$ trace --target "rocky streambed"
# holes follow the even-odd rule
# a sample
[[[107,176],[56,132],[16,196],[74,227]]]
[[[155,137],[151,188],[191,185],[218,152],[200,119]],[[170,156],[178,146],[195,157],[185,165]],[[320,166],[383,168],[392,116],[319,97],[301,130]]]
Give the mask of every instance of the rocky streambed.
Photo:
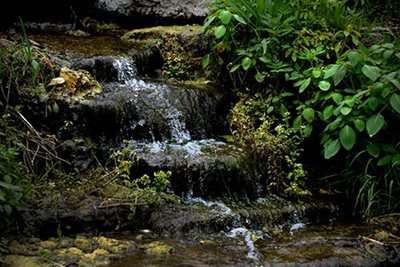
[[[201,71],[189,67],[198,65],[204,46],[199,27],[161,27],[130,31],[119,29],[110,29],[92,35],[62,26],[53,27],[33,25],[28,30],[28,37],[32,45],[48,55],[55,74],[37,95],[24,98],[22,112],[34,127],[55,135],[60,140],[59,155],[69,161],[65,168],[84,175],[61,176],[57,179],[41,183],[35,190],[35,199],[15,222],[19,234],[8,233],[0,241],[1,262],[8,266],[396,266],[399,262],[399,215],[395,214],[366,222],[349,220],[337,198],[308,198],[297,201],[266,194],[258,183],[259,179],[246,149],[229,142],[227,120],[232,96],[219,86],[200,78]],[[160,170],[170,174],[169,184],[164,192],[157,191],[157,187],[141,188],[131,182],[137,178],[152,174]],[[1,46],[6,47],[18,42],[14,30],[2,33]],[[103,171],[113,164],[109,154],[124,152],[124,159],[119,158],[119,169]],[[172,61],[185,70],[185,75],[165,66],[171,55],[177,56]],[[177,75],[191,80],[177,82],[165,77]],[[116,180],[117,174],[129,174],[125,181]]]

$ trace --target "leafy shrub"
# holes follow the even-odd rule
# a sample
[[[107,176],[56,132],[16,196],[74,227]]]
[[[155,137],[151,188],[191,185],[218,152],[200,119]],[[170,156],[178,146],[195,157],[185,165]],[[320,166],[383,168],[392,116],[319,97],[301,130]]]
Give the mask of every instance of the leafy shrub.
[[[357,193],[353,200],[357,208],[366,216],[398,210],[400,185],[399,174],[399,145],[398,126],[400,106],[399,40],[394,40],[388,36],[381,42],[375,41],[371,46],[366,21],[360,12],[348,7],[352,5],[346,1],[312,0],[290,1],[286,0],[268,1],[246,0],[216,0],[211,6],[211,11],[204,24],[205,34],[211,36],[210,51],[203,59],[203,66],[216,68],[222,77],[227,69],[235,88],[249,87],[252,92],[268,92],[280,96],[283,104],[289,112],[294,129],[301,130],[306,137],[319,135],[324,158],[331,161],[340,154],[344,165],[336,168],[344,171],[337,171],[335,178],[345,176],[347,181],[353,185]],[[270,117],[257,116],[265,122],[252,122],[250,127],[247,118],[237,121],[236,129],[250,129],[256,134],[259,124],[266,130],[269,126]]]
[[[23,209],[26,205],[29,198],[29,187],[25,178],[24,180],[25,167],[20,163],[18,155],[20,150],[19,147],[19,143],[18,134],[10,123],[11,121],[10,114],[6,112],[0,119],[0,129],[1,127],[0,136],[0,228],[4,227],[7,223],[17,211]]]
[[[301,150],[299,146],[302,140],[302,136],[300,131],[290,127],[287,113],[284,106],[282,106],[279,97],[263,98],[259,93],[252,97],[242,97],[232,110],[230,121],[231,130],[235,141],[246,147],[250,147],[253,152],[253,160],[256,170],[261,176],[261,182],[268,191],[297,197],[311,194],[308,190],[303,189],[306,174],[301,163],[297,162]]]

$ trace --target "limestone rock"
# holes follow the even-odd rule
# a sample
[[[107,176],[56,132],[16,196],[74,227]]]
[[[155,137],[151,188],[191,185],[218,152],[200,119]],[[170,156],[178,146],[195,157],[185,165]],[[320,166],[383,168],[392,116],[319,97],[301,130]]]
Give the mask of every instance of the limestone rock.
[[[151,0],[153,1],[145,0],[95,0],[94,6],[101,11],[115,13],[121,16],[129,17],[142,16],[147,16],[163,18],[188,19],[205,17],[207,13],[207,0]]]

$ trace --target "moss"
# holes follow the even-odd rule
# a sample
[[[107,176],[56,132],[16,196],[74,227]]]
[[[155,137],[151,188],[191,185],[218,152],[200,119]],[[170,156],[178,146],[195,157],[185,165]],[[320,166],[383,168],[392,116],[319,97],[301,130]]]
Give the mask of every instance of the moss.
[[[51,266],[51,265],[47,263],[42,261],[40,258],[17,255],[9,255],[4,257],[6,258],[4,260],[5,266],[14,267],[22,267],[20,266],[27,267],[44,267]]]
[[[193,25],[191,26],[163,26],[141,29],[132,30],[121,37],[122,40],[143,44],[143,40],[147,40],[148,45],[153,45],[157,47],[164,61],[162,69],[163,71],[163,76],[168,79],[185,80],[197,79],[204,75],[201,65],[201,58],[205,51],[206,41],[202,33],[202,27],[197,25]]]
[[[83,251],[91,251],[93,249],[93,245],[91,240],[86,238],[87,237],[81,236],[77,236],[75,239],[75,243],[74,241],[75,246]]]
[[[51,250],[56,248],[58,245],[59,244],[55,241],[51,240],[45,240],[47,241],[43,241],[39,242],[39,246],[42,248]]]
[[[173,247],[162,242],[156,241],[143,245],[142,247],[144,250],[146,254],[159,255],[164,255],[171,254],[173,251]]]
[[[136,244],[132,241],[124,240],[120,240],[109,238],[103,237],[99,237],[96,241],[97,245],[101,248],[114,253],[118,253],[135,250],[136,248]]]

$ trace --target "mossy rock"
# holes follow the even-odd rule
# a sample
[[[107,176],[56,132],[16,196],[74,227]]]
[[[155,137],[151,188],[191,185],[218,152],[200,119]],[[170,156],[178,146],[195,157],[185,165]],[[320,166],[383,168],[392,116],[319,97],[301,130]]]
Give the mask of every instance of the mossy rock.
[[[9,255],[5,256],[4,261],[5,266],[12,267],[22,267],[20,266],[27,267],[48,267],[53,266],[50,264],[45,262],[39,258],[38,257],[34,257],[17,255]]]
[[[157,255],[168,255],[172,253],[173,251],[173,247],[169,245],[159,241],[155,241],[148,244],[142,245],[141,248],[144,249],[144,250],[146,254]]]
[[[128,32],[121,37],[122,40],[139,43],[146,46],[154,46],[159,50],[164,62],[162,69],[164,78],[184,81],[182,80],[187,80],[198,79],[205,76],[201,64],[201,57],[206,53],[207,42],[201,26],[195,25],[190,26],[163,26],[133,30]]]

